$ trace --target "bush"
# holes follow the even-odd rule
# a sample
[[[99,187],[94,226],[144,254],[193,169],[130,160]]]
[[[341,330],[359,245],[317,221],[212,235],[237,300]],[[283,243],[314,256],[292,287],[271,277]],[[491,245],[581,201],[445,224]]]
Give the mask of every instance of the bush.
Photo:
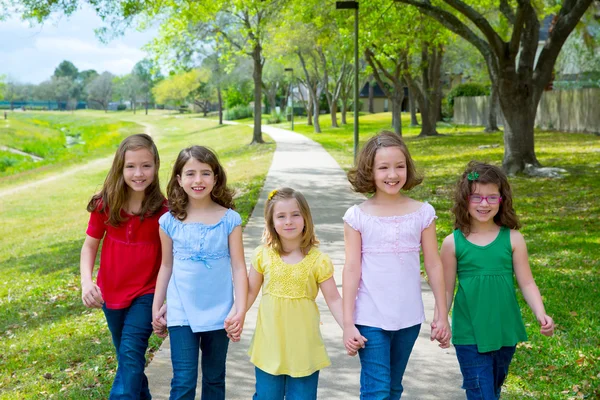
[[[9,157],[0,157],[0,172],[6,170],[7,168],[12,166],[16,164],[17,162],[18,161],[14,159]]]
[[[284,119],[283,115],[280,113],[272,112],[268,118],[267,119],[267,123],[270,124],[274,124],[281,123]]]
[[[124,104],[118,104],[117,107],[117,111],[123,111],[127,109],[127,106]]]
[[[241,105],[237,105],[225,111],[224,115],[224,119],[229,120],[236,120],[245,118],[249,118],[253,117],[253,111],[252,107],[248,106]]]
[[[442,100],[442,112],[443,116],[449,118],[453,116],[454,99],[457,97],[463,97],[486,96],[490,95],[490,91],[489,87],[482,84],[476,83],[463,83],[465,84],[460,84],[455,87],[447,94],[446,99],[446,104],[444,107],[444,103]]]

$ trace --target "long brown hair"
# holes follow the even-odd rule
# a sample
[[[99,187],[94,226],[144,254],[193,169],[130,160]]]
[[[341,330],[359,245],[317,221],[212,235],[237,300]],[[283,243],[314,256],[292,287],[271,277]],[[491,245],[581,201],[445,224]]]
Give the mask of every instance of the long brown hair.
[[[409,190],[420,184],[423,178],[417,174],[415,166],[408,149],[406,145],[400,136],[392,132],[384,130],[369,139],[365,144],[358,155],[357,166],[348,172],[348,179],[355,191],[363,194],[370,193],[374,193],[376,189],[374,178],[373,167],[376,153],[378,149],[388,147],[398,147],[405,154],[407,173],[406,182],[402,188],[404,190]]]
[[[302,193],[291,188],[285,187],[271,192],[268,199],[265,204],[264,216],[265,220],[265,227],[263,235],[263,240],[266,246],[271,247],[280,254],[284,251],[280,238],[275,229],[273,220],[274,210],[274,206],[279,200],[295,199],[298,204],[300,212],[304,220],[304,228],[302,236],[301,247],[302,252],[306,255],[312,248],[317,246],[319,242],[314,231],[314,224],[309,206],[305,198]]]
[[[451,210],[455,217],[454,228],[459,229],[466,236],[470,235],[471,222],[470,224],[471,217],[468,210],[469,204],[469,197],[472,193],[474,184],[494,184],[498,186],[499,192],[502,198],[499,207],[499,211],[494,217],[494,222],[499,226],[505,226],[511,229],[519,229],[521,225],[513,208],[512,199],[512,191],[507,177],[501,168],[486,163],[475,161],[470,161],[457,183],[454,195],[454,204]]]
[[[212,200],[216,203],[226,208],[235,208],[233,199],[234,191],[227,186],[227,179],[225,171],[221,165],[215,153],[206,147],[196,145],[181,150],[174,164],[170,180],[167,186],[167,193],[170,211],[173,216],[180,220],[184,220],[187,216],[186,208],[188,204],[188,196],[180,185],[177,178],[181,175],[184,166],[192,157],[201,163],[209,165],[215,176],[215,184],[210,194]]]
[[[158,151],[151,137],[146,134],[134,134],[124,139],[120,144],[115,154],[112,165],[106,177],[101,191],[93,196],[87,206],[87,211],[91,212],[95,211],[104,212],[108,209],[108,219],[106,223],[112,226],[118,226],[127,219],[121,215],[121,211],[128,200],[128,192],[123,173],[126,152],[144,149],[148,150],[154,157],[155,170],[152,183],[145,190],[144,197],[139,215],[143,218],[146,216],[150,216],[160,210],[164,203],[165,198],[161,191],[158,174],[160,163]]]

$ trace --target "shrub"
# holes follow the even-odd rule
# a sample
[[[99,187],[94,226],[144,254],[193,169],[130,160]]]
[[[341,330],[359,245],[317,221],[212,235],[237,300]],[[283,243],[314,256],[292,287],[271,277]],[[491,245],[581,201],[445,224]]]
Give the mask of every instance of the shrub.
[[[117,107],[117,111],[123,111],[127,109],[126,105],[124,104],[118,104]]]
[[[284,119],[282,113],[277,113],[273,111],[267,119],[267,123],[270,124],[274,124],[281,123]]]
[[[237,105],[227,110],[224,115],[224,119],[229,120],[234,120],[253,117],[253,111],[252,107],[248,106],[241,105]]]
[[[442,112],[443,116],[448,117],[452,117],[453,115],[454,99],[457,97],[465,97],[484,96],[488,96],[490,93],[490,88],[482,84],[476,83],[463,83],[465,84],[460,84],[455,87],[447,94],[446,99],[447,103],[446,105],[442,104]]]
[[[0,171],[3,171],[17,163],[17,160],[14,159],[9,157],[3,156],[5,157],[0,157]]]

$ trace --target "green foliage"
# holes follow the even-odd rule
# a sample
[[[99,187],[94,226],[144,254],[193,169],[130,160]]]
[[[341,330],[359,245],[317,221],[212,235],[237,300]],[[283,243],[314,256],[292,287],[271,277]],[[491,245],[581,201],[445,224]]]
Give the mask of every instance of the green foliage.
[[[270,115],[267,116],[267,123],[270,124],[277,124],[282,122],[283,120],[284,122],[284,117],[282,113],[278,113],[273,110]]]
[[[450,106],[454,106],[454,99],[457,97],[487,96],[490,94],[490,90],[487,86],[477,83],[464,83],[456,86],[447,94],[446,98]]]
[[[253,117],[253,108],[249,106],[238,105],[233,107],[226,110],[224,114],[224,120],[236,120]]]
[[[226,108],[232,108],[239,105],[243,106],[247,106],[253,99],[253,90],[252,83],[248,81],[243,81],[238,85],[227,88],[224,93],[224,103]]]

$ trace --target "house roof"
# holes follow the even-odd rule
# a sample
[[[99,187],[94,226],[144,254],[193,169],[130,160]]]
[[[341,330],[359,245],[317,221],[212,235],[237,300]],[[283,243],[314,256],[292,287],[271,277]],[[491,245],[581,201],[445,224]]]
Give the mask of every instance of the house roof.
[[[379,85],[377,81],[373,81],[373,87],[374,97],[381,97],[385,98],[387,97]],[[368,98],[369,96],[369,82],[367,82],[363,87],[360,92],[359,97],[363,98]]]

